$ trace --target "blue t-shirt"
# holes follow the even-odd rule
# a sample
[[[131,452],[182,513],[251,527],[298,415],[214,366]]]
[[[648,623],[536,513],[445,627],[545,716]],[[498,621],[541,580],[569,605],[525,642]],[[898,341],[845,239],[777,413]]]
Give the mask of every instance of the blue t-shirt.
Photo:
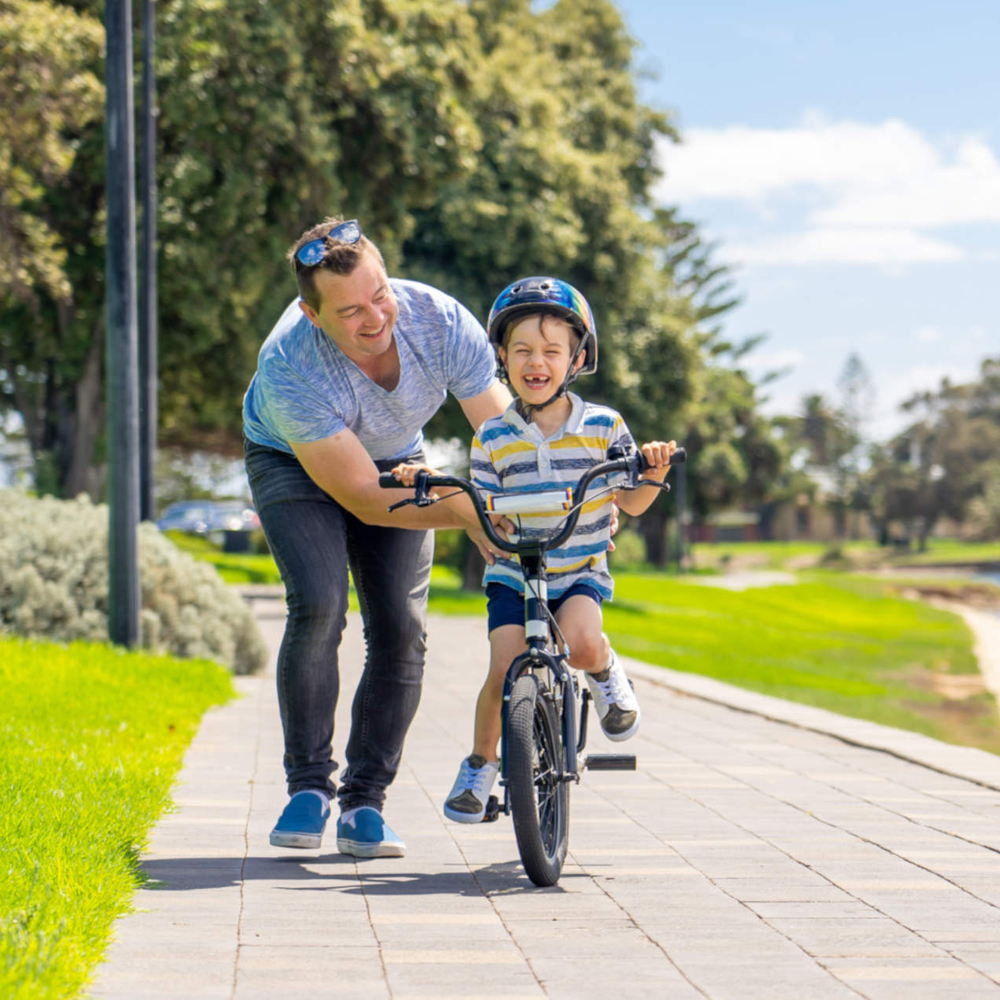
[[[432,287],[414,281],[390,279],[400,312],[394,330],[400,365],[398,386],[390,392],[376,384],[303,314],[296,299],[286,309],[260,349],[257,368],[243,403],[244,432],[249,440],[292,454],[289,442],[304,443],[320,440],[348,428],[357,436],[373,460],[404,458],[419,452],[423,444],[422,428],[440,407],[449,391],[459,400],[474,397],[489,388],[495,378],[496,362],[484,328],[459,301]]]

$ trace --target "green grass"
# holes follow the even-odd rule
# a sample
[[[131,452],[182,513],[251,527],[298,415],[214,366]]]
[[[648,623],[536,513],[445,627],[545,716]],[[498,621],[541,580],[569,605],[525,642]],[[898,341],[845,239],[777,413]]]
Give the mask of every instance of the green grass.
[[[976,673],[971,636],[960,617],[915,601],[900,599],[889,584],[831,573],[806,574],[798,585],[730,591],[641,575],[618,575],[615,602],[605,608],[605,626],[617,650],[645,661],[712,677],[755,691],[918,732],[948,741],[1000,752],[1000,727],[995,700],[986,692],[956,701],[942,693],[948,676]]]
[[[0,996],[7,998],[61,998],[79,994],[106,950],[113,921],[129,909],[134,890],[143,881],[137,860],[152,825],[168,805],[171,784],[205,709],[232,696],[231,680],[225,669],[207,661],[184,661],[94,644],[55,645],[0,638],[0,900]]]
[[[281,585],[280,575],[270,553],[261,554],[251,553],[225,553],[208,538],[176,531],[170,531],[165,534],[179,549],[198,559],[209,563],[214,566],[224,581],[231,584],[250,584]]]
[[[693,563],[698,569],[754,568],[779,569],[800,567],[819,560],[830,548],[838,547],[851,562],[861,566],[888,566],[893,567],[976,564],[1000,561],[1000,542],[987,543],[967,542],[951,539],[929,539],[927,552],[907,552],[879,546],[873,541],[817,542],[809,541],[778,541],[697,543],[692,546]]]

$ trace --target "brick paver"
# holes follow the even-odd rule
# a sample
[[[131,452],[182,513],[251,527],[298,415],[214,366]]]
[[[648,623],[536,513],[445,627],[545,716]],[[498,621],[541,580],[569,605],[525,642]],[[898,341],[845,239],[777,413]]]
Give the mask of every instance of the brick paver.
[[[640,757],[636,773],[594,772],[573,789],[569,857],[559,886],[539,891],[521,872],[510,820],[470,827],[447,823],[439,808],[471,739],[472,706],[485,666],[485,624],[479,620],[433,619],[423,699],[385,815],[409,846],[406,858],[361,861],[337,855],[332,825],[323,851],[297,852],[269,848],[266,837],[286,799],[273,677],[239,679],[242,699],[207,715],[186,762],[176,794],[179,809],[156,826],[144,867],[154,882],[137,896],[137,913],[122,920],[92,993],[101,997],[387,997],[498,997],[841,998],[1000,997],[1000,760],[985,754],[743,692],[713,682],[629,664],[644,711],[642,732],[630,745]],[[346,679],[335,744],[341,753],[361,643],[359,622],[353,619],[342,652]],[[255,601],[272,649],[280,638],[282,605]],[[623,749],[607,743],[592,724],[589,750]]]

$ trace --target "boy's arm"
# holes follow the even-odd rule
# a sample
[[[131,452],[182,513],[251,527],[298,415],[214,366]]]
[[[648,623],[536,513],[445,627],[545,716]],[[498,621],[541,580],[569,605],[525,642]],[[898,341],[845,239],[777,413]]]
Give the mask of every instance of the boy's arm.
[[[670,458],[677,448],[676,441],[667,442],[653,441],[642,445],[641,450],[650,468],[640,478],[662,483],[670,469]],[[636,489],[635,491],[623,490],[616,492],[615,499],[621,509],[626,513],[633,516],[641,515],[651,505],[659,490],[654,487]]]

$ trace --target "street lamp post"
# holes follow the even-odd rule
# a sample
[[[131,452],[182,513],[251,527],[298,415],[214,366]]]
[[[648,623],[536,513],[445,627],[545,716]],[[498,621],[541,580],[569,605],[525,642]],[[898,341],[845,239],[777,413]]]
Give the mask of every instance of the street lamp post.
[[[158,413],[157,368],[158,329],[157,324],[156,246],[156,168],[155,145],[156,137],[154,64],[155,20],[153,0],[143,0],[142,183],[142,270],[140,316],[140,341],[139,360],[141,372],[140,422],[140,518],[147,521],[155,519],[155,467]]]
[[[109,492],[109,593],[108,624],[111,641],[131,648],[139,641],[140,587],[137,554],[137,530],[139,510],[138,448],[139,442],[136,283],[134,107],[132,84],[132,29],[130,0],[106,0],[105,23],[107,44],[106,83],[105,167],[107,212],[106,295]]]

